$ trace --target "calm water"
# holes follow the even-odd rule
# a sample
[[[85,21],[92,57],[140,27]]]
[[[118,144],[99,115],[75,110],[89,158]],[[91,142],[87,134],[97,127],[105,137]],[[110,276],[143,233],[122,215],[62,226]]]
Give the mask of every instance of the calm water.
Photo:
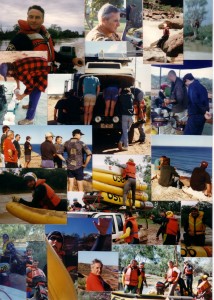
[[[212,174],[212,148],[206,147],[173,147],[157,146],[153,146],[152,149],[152,163],[154,163],[155,159],[159,158],[160,156],[165,155],[171,159],[171,165],[177,168],[178,171],[180,175],[190,176],[193,169],[198,166],[202,160],[206,160],[209,164],[207,170],[210,175]]]
[[[185,59],[188,60],[195,60],[193,59],[200,60],[212,60],[212,48],[211,46],[203,45],[199,42],[195,41],[196,42],[191,42],[185,41],[184,46],[184,51]]]

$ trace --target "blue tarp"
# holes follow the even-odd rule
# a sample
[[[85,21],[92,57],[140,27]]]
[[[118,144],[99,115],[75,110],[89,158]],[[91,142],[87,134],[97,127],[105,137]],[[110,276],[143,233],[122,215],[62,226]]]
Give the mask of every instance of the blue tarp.
[[[183,65],[166,64],[160,65],[162,64],[156,65],[152,65],[152,66],[161,68],[178,69],[198,69],[212,67],[212,60],[185,60]]]

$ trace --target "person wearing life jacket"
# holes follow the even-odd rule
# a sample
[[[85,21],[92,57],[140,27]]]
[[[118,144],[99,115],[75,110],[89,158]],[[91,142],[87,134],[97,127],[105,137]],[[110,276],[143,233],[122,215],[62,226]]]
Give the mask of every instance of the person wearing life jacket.
[[[148,287],[147,280],[146,282],[145,267],[145,263],[143,262],[142,261],[139,265],[139,269],[141,274],[142,280],[141,285],[139,290],[139,294],[142,294],[144,285],[145,282],[146,287]]]
[[[173,296],[176,288],[177,284],[179,284],[180,288],[181,297],[182,296],[184,295],[184,291],[187,290],[184,280],[181,277],[181,272],[174,264],[172,260],[168,261],[168,270],[167,272],[165,284],[168,283],[170,284],[169,296]]]
[[[123,169],[122,173],[122,177],[127,180],[123,188],[123,205],[125,209],[127,197],[128,192],[131,190],[132,194],[132,202],[130,205],[131,208],[135,208],[135,202],[136,184],[136,164],[135,164],[133,159],[131,157],[126,164],[114,164],[117,166],[122,168]]]
[[[33,198],[31,202],[25,200],[16,196],[12,197],[13,202],[17,202],[33,208],[41,208],[45,209],[63,211],[67,211],[67,204],[68,204],[66,199],[60,199],[59,197],[49,185],[45,183],[46,179],[38,179],[36,175],[31,172],[29,172],[24,175],[24,181],[25,181],[27,185],[32,191]]]
[[[204,297],[204,299],[212,299],[211,285],[208,280],[208,275],[203,275],[200,281],[200,282],[197,287],[197,294],[198,296],[203,295]],[[207,298],[206,296],[207,294]]]
[[[183,274],[186,276],[186,284],[188,291],[188,296],[192,296],[192,292],[193,276],[193,266],[187,261],[185,261],[184,264]]]
[[[184,226],[184,232],[183,236],[184,238],[184,242],[186,246],[194,245],[199,246],[204,246],[205,244],[206,224],[210,226],[211,228],[211,224],[207,224],[210,222],[202,210],[200,212],[197,206],[194,206],[190,208],[190,212],[188,217],[185,221]]]
[[[122,277],[122,281],[124,288],[124,293],[129,293],[134,294],[139,293],[142,281],[142,278],[140,270],[138,267],[138,262],[134,259],[132,259],[130,263],[127,267],[124,268]]]
[[[49,68],[49,72],[56,72],[56,67],[55,62],[65,63],[79,66],[83,66],[83,60],[74,56],[66,56],[59,53],[54,50],[53,41],[49,33],[43,24],[44,20],[45,11],[42,7],[37,5],[34,5],[28,8],[27,16],[27,20],[18,20],[18,24],[20,29],[18,33],[13,37],[8,46],[6,50],[9,51],[47,51],[48,56]]]
[[[120,240],[124,239],[125,243],[132,244],[139,244],[138,229],[138,224],[136,218],[137,217],[133,217],[131,212],[129,211],[127,211],[124,213],[125,221],[123,228],[123,235],[122,235],[116,239],[116,241],[120,241]]]
[[[27,285],[26,290],[27,294],[27,298],[29,298],[33,297],[34,293],[34,290],[35,286],[33,280],[34,278],[38,276],[38,277],[42,277],[43,280],[46,280],[46,277],[43,271],[39,268],[38,267],[39,261],[34,259],[31,266],[30,264],[29,264],[26,269],[26,279]]]
[[[158,240],[159,239],[159,235],[162,234],[163,241],[163,245],[175,245],[179,243],[180,235],[179,223],[177,219],[172,211],[168,211],[165,213],[165,217],[162,218],[162,222],[160,227],[156,235],[156,239]]]
[[[17,251],[14,245],[14,244],[10,239],[8,234],[4,233],[2,236],[3,241],[2,250],[3,256],[6,258],[8,258],[8,261],[9,263],[15,260],[19,261],[19,259],[17,255]]]

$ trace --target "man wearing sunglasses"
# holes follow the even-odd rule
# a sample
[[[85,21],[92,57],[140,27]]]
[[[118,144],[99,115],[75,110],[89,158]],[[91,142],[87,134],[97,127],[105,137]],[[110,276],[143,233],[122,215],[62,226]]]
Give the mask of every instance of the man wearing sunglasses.
[[[62,261],[63,259],[63,258],[65,254],[65,253],[62,249],[64,240],[62,235],[61,232],[57,231],[53,231],[49,233],[47,238],[49,243],[53,248],[57,254],[60,258]]]

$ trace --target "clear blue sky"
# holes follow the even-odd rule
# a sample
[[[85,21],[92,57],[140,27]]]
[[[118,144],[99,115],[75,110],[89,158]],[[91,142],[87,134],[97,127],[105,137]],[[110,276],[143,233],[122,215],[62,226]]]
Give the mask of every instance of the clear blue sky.
[[[153,135],[152,138],[152,146],[172,146],[195,147],[212,147],[212,142],[213,144],[212,138],[209,136],[199,136],[201,137],[195,136],[189,136],[185,135],[181,136],[177,135]]]
[[[94,259],[98,259],[101,260],[104,265],[113,265],[118,266],[118,252],[114,252],[98,251],[79,251],[78,254],[78,263],[86,263],[90,264]]]
[[[93,221],[99,222],[97,218],[69,218],[66,220],[68,220],[66,225],[46,225],[45,228],[45,233],[47,234],[52,231],[55,230],[59,231],[65,234],[71,234],[76,233],[80,235],[80,236],[87,235],[91,233],[98,233],[98,231],[93,223]],[[107,232],[109,235],[112,231],[112,224],[110,224]]]
[[[20,134],[21,136],[20,144],[24,144],[27,135],[31,136],[31,144],[38,144],[42,143],[45,139],[45,133],[48,132],[52,132],[55,136],[59,136],[58,135],[63,137],[63,142],[70,139],[72,136],[72,131],[76,129],[79,129],[86,135],[82,136],[81,140],[87,144],[90,145],[92,144],[92,126],[90,125],[59,125],[37,126],[31,126],[33,125],[26,126],[22,126],[16,125],[14,126],[10,126],[11,130],[13,130],[15,134]]]

